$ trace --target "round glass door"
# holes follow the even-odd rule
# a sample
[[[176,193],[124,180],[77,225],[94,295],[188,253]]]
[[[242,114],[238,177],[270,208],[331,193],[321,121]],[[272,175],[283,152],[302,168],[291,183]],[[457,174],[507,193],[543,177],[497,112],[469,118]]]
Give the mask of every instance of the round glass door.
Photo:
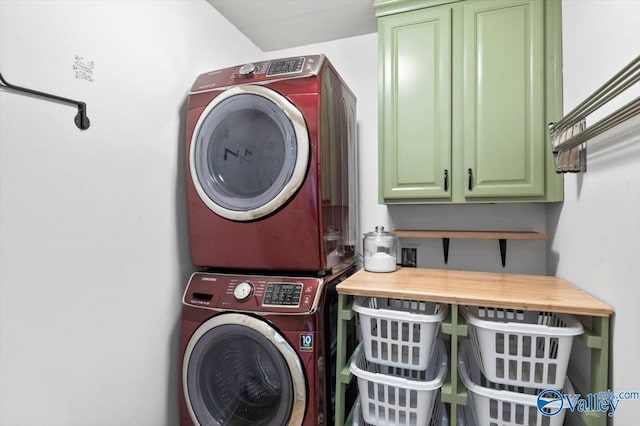
[[[255,318],[239,314],[223,314],[209,320],[198,329],[188,344],[183,367],[183,382],[187,404],[195,425],[257,426],[301,425],[305,404],[305,388],[302,368],[295,352],[277,332],[267,324]]]
[[[304,181],[309,159],[309,141],[305,123],[301,113],[286,99],[272,90],[259,86],[239,86],[227,90],[218,96],[206,107],[196,125],[191,143],[190,154],[190,166],[193,183],[202,201],[214,212],[228,219],[240,221],[255,220],[270,214],[286,203]]]

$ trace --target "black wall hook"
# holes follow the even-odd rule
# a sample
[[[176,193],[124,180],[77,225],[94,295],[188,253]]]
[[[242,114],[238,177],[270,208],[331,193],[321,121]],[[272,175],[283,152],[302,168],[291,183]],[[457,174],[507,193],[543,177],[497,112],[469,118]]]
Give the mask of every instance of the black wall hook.
[[[0,81],[2,84],[0,87],[4,87],[13,90],[26,93],[33,95],[50,99],[59,102],[77,105],[78,112],[75,118],[75,123],[78,128],[82,130],[88,129],[90,125],[90,121],[86,114],[86,103],[58,96],[34,90],[10,84],[4,78],[0,72]]]

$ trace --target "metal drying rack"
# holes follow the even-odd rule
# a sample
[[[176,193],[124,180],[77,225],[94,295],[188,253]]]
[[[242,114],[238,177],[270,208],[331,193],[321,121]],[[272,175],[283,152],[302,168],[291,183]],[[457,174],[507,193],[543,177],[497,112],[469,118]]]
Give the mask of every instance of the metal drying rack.
[[[640,56],[638,56],[613,77],[559,121],[549,125],[549,132],[556,164],[556,173],[575,172],[586,172],[586,145],[587,141],[635,116],[640,114],[640,96],[630,102],[591,126],[586,128],[586,117],[632,86],[640,80]]]
[[[78,112],[74,120],[77,127],[82,130],[88,129],[90,125],[90,121],[86,114],[86,104],[83,102],[39,91],[18,86],[8,83],[0,72],[0,87],[41,97],[53,100],[58,102],[77,105]]]

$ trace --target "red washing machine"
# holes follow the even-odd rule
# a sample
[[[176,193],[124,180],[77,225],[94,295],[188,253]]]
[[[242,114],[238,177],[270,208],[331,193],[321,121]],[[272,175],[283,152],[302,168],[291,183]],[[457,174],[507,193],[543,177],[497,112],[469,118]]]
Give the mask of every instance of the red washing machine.
[[[184,294],[181,333],[181,375],[180,426],[226,425],[231,426],[316,426],[333,425],[333,411],[332,402],[335,395],[335,371],[337,304],[336,285],[355,271],[355,265],[327,278],[295,277],[201,273],[193,274]],[[347,340],[347,346],[355,347],[355,331]]]
[[[198,266],[248,270],[273,270],[330,274],[333,267],[353,258],[357,240],[356,99],[325,56],[317,55],[275,60],[243,65],[207,73],[198,77],[189,94],[187,117],[187,190],[192,263]]]

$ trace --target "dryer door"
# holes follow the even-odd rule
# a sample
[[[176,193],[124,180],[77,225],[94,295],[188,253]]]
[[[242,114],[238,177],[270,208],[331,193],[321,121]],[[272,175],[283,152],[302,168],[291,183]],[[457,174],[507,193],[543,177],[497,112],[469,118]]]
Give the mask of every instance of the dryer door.
[[[196,190],[202,200],[212,211],[225,218],[238,221],[255,220],[271,214],[287,202],[299,188],[305,177],[309,160],[309,137],[304,119],[299,110],[280,94],[262,86],[246,85],[228,89],[214,99],[205,109],[196,124],[191,142],[189,156],[191,176]]]
[[[230,313],[216,316],[202,324],[191,337],[185,352],[182,375],[184,395],[189,412],[195,425],[264,426],[302,425],[306,404],[306,391],[304,373],[298,356],[282,335],[265,322],[247,315]]]

